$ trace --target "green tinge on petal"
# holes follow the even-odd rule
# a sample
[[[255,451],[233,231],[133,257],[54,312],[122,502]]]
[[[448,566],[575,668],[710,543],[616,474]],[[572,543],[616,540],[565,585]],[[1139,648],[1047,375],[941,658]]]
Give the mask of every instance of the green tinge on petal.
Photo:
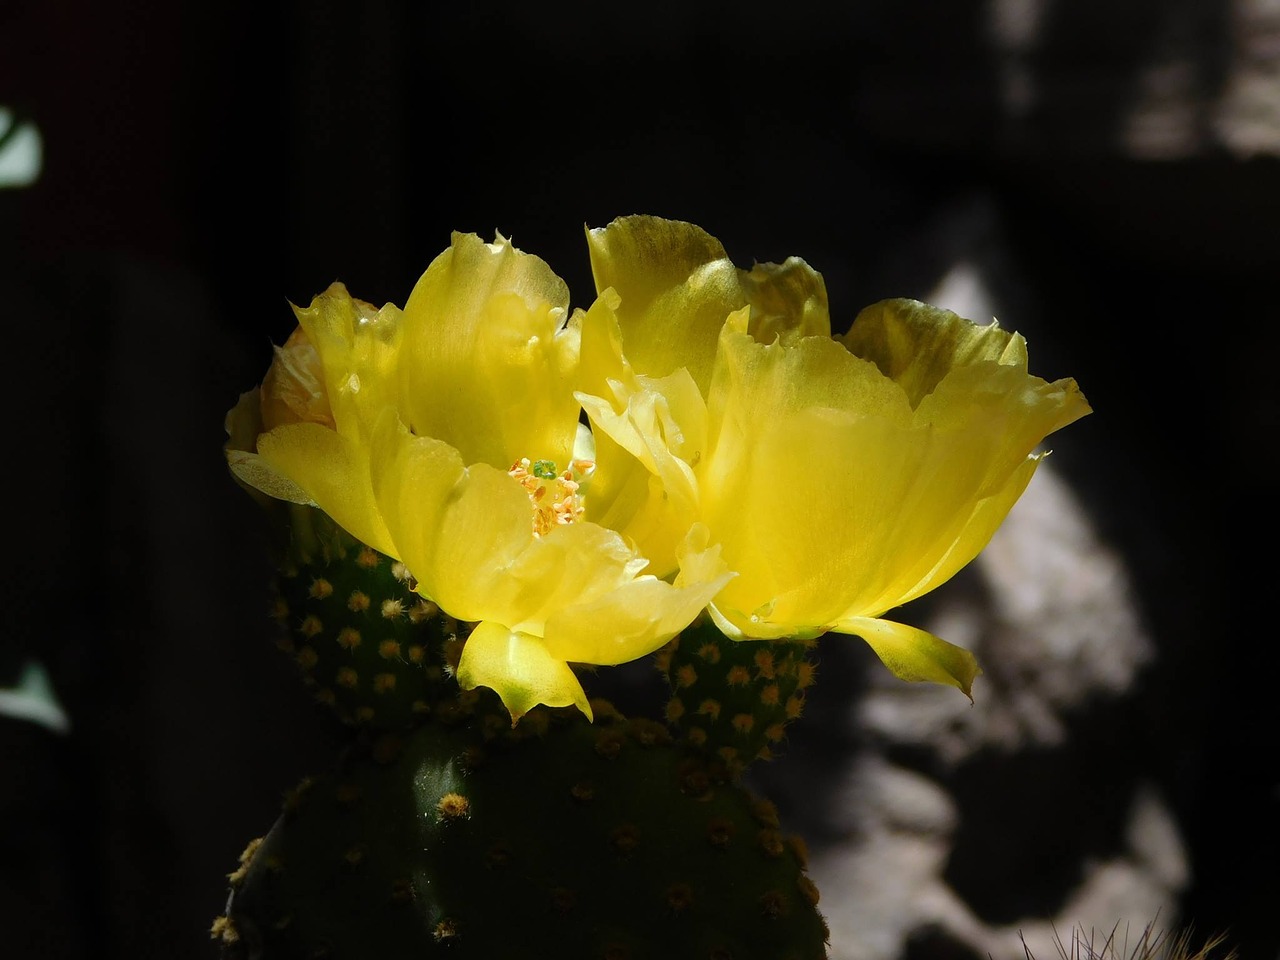
[[[627,360],[638,373],[661,377],[685,366],[703,389],[709,381],[719,330],[727,314],[745,304],[737,272],[718,240],[693,224],[646,216],[619,218],[604,228],[588,229],[587,238],[597,292],[613,288],[622,299],[617,310]]]
[[[720,328],[729,313],[750,306],[749,333],[764,343],[781,336],[829,336],[830,326],[825,285],[820,274],[799,258],[791,257],[782,264],[758,264],[748,271],[733,266],[719,241],[694,224],[648,216],[619,217],[605,228],[589,229],[587,236],[597,291],[613,288],[621,298],[618,314],[626,356],[637,373],[661,378],[684,366],[704,393],[710,383]]]
[[[753,616],[735,608],[722,598],[708,605],[707,611],[717,628],[727,637],[733,640],[747,641],[751,640],[814,639],[826,633],[827,627],[802,625],[795,622],[774,622],[765,617]]]
[[[827,294],[823,277],[807,263],[798,257],[789,257],[783,264],[757,263],[750,271],[740,271],[740,278],[747,301],[751,307],[750,333],[760,343],[770,343],[778,337],[805,336],[830,337],[831,331]]]
[[[849,331],[840,339],[854,355],[873,361],[885,375],[899,384],[916,407],[952,369],[984,361],[991,361],[1026,372],[1027,356],[1025,340],[1018,334],[1001,329],[996,323],[980,326],[950,311],[912,300],[891,298],[868,306],[859,313]]]
[[[257,438],[260,460],[272,471],[291,482],[352,536],[385,554],[396,556],[396,549],[373,496],[368,448],[355,440],[316,423],[295,423],[281,426]],[[294,496],[282,496],[289,489],[282,486],[279,492],[260,487],[272,495],[298,502],[305,502]]]
[[[973,681],[982,671],[972,653],[917,628],[885,620],[868,618],[852,618],[833,625],[833,631],[860,636],[868,643],[892,673],[900,679],[912,682],[926,681],[955,686],[972,700],[971,689]]]
[[[585,691],[566,662],[553,656],[540,638],[511,630],[496,622],[481,622],[465,641],[457,673],[459,684],[464,689],[486,686],[496,691],[512,716],[513,724],[538,703],[554,707],[576,705],[590,720],[594,717]]]

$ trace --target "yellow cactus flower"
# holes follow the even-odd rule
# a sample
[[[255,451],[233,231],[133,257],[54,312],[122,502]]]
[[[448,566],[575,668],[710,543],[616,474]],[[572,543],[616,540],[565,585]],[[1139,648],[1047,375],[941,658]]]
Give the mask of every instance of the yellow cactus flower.
[[[697,494],[692,468],[699,460],[706,428],[704,398],[709,388],[721,329],[731,311],[750,305],[750,333],[764,342],[783,332],[827,336],[830,332],[826,293],[821,277],[798,257],[781,264],[757,264],[748,271],[734,267],[719,242],[695,225],[652,217],[621,218],[608,228],[587,231],[593,271],[600,296],[584,319],[579,398],[595,426],[596,457],[604,478],[594,486],[590,513],[637,542],[659,570],[674,569],[676,537],[697,519]]]
[[[1028,374],[1024,338],[911,300],[884,301],[860,312],[847,336],[831,338],[822,278],[800,260],[737,271],[717,243],[694,225],[634,216],[587,234],[600,298],[582,322],[582,401],[602,447],[610,440],[614,523],[647,547],[652,514],[705,525],[735,577],[714,597],[709,610],[724,633],[737,639],[811,637],[830,631],[860,635],[899,678],[949,683],[968,693],[979,668],[971,654],[917,628],[883,619],[884,613],[941,585],[979,553],[1022,493],[1043,455],[1035,451],[1045,437],[1091,410],[1072,379],[1048,383]]]
[[[373,428],[384,409],[396,409],[397,370],[403,317],[391,303],[380,309],[350,296],[343,284],[334,283],[305,309],[293,307],[300,325],[282,347],[276,348],[274,358],[261,387],[244,395],[227,417],[229,464],[234,474],[247,485],[275,498],[303,504],[317,504],[351,535],[387,554],[395,549],[374,501],[370,478],[369,448]]]
[[[591,709],[569,663],[617,664],[651,653],[686,626],[731,577],[701,529],[687,526],[680,539],[673,583],[645,571],[649,561],[618,533],[585,516],[596,468],[574,393],[579,346],[578,323],[566,323],[568,291],[543,260],[520,252],[501,236],[491,245],[472,235],[455,234],[450,248],[433,261],[412,291],[403,312],[390,305],[377,312],[335,286],[298,314],[302,332],[281,348],[258,396],[244,399],[227,421],[236,450],[228,454],[237,477],[272,496],[315,504],[358,538],[406,564],[421,593],[457,619],[478,623],[462,650],[457,676],[464,689],[482,685],[496,689],[515,720],[537,703]]]

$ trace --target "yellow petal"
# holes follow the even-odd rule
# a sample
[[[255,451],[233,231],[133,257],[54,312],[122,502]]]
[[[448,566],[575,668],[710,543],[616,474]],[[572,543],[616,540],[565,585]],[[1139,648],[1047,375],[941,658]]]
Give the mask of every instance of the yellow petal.
[[[825,287],[820,275],[799,258],[789,258],[783,265],[759,264],[749,271],[736,269],[719,242],[694,224],[646,216],[618,218],[606,227],[589,230],[587,236],[597,291],[613,288],[621,298],[618,314],[625,353],[636,373],[662,378],[684,366],[704,393],[709,384],[721,327],[727,315],[745,306],[751,306],[749,332],[765,343],[784,333],[828,335],[830,328]]]
[[[639,377],[639,387],[627,397],[624,409],[618,413],[604,400],[582,394],[576,395],[599,437],[596,456],[598,483],[594,479],[587,502],[589,518],[607,517],[607,525],[621,532],[655,563],[654,574],[664,576],[675,569],[675,548],[697,517],[697,491],[693,471],[686,459],[697,461],[699,448],[705,443],[706,415],[704,403],[687,372],[683,370],[657,381]]]
[[[1072,381],[1048,384],[1021,369],[1019,341],[1004,335],[987,340],[955,337],[966,360],[938,377],[913,412],[908,392],[869,361],[824,338],[794,338],[765,346],[745,334],[739,313],[726,324],[709,401],[711,455],[697,471],[703,517],[724,546],[726,561],[741,574],[715,599],[715,616],[742,635],[760,637],[820,632],[838,619],[877,616],[940,584],[978,554],[1022,491],[1036,466],[1028,456],[1045,435],[1089,410]]]
[[[957,522],[940,524],[932,538],[933,543],[923,554],[921,563],[913,564],[875,600],[869,601],[864,609],[879,610],[901,605],[929,592],[947,581],[977,556],[985,547],[1024,491],[1043,456],[1029,456],[1008,477],[1004,485],[996,493],[977,501],[967,517],[956,516]],[[934,565],[912,586],[906,586],[931,559]],[[849,610],[847,616],[862,611]]]
[[[256,499],[268,507],[271,498],[303,504],[312,504],[310,496],[292,481],[282,476],[268,465],[257,453],[257,439],[263,428],[261,410],[261,390],[256,388],[241,395],[236,405],[227,413],[224,423],[228,438],[223,450],[233,475]]]
[[[677,569],[677,548],[690,526],[697,518],[697,508],[687,478],[681,476],[679,484],[666,485],[659,475],[650,472],[640,461],[597,426],[595,460],[597,467],[586,497],[586,520],[616,531],[650,561],[649,571],[655,576],[666,577]],[[672,463],[673,472],[681,469]]]
[[[1066,379],[1051,383],[1028,375],[1015,368],[987,361],[957,368],[948,373],[916,407],[917,421],[942,429],[970,429],[976,424],[983,429],[983,449],[996,459],[1008,458],[1012,451],[1029,451],[1045,437],[1092,411],[1074,380]]]
[[[700,385],[708,383],[720,327],[728,313],[744,304],[736,270],[719,242],[694,224],[646,216],[618,218],[606,227],[586,231],[593,274],[598,292],[612,287],[622,299],[618,312],[628,361],[639,371],[659,378],[685,366]]]
[[[914,408],[952,369],[983,361],[989,361],[1011,366],[1025,373],[1027,364],[1026,341],[1016,333],[1004,331],[995,323],[979,326],[951,312],[913,300],[891,299],[864,308],[841,340],[854,355],[873,361],[887,377],[898,383],[907,394]]]
[[[496,690],[512,717],[514,723],[538,703],[555,707],[575,705],[591,720],[592,710],[581,685],[567,664],[550,653],[541,639],[509,629],[499,623],[481,622],[465,641],[456,677],[464,690],[484,686]]]
[[[595,461],[597,466],[586,500],[587,518],[619,531],[652,561],[651,573],[662,578],[676,569],[676,549],[697,517],[696,485],[690,463],[697,463],[705,446],[707,417],[705,403],[691,375],[683,368],[664,378],[636,376],[621,353],[621,336],[614,310],[618,299],[607,290],[584,316],[579,316],[583,363],[578,375],[584,389],[574,395],[587,413],[597,437]]]
[[[495,617],[499,616],[514,628],[544,636],[548,619],[566,607],[580,603],[590,603],[620,586],[633,580],[647,564],[617,533],[592,523],[577,522],[555,528],[544,536],[531,538],[519,555],[503,568],[501,582],[491,590],[489,600]]]
[[[697,528],[680,546],[680,573],[673,584],[648,576],[621,582],[596,598],[585,596],[581,602],[568,602],[548,618],[545,631],[546,646],[557,656],[571,661],[598,664],[621,664],[652,653],[690,624],[719,590],[733,577],[720,557],[719,546],[707,546],[705,528]]]
[[[466,468],[458,451],[443,441],[428,437],[413,437],[397,422],[389,418],[380,425],[372,451],[373,488],[400,558],[419,582],[419,590],[457,618],[470,621],[493,619],[510,605],[505,573],[532,541],[531,510],[527,493],[504,472],[482,463]]]
[[[304,344],[296,344],[285,351],[280,359],[288,361],[292,374],[284,379],[294,387],[280,401],[296,409],[286,421],[300,418],[334,427],[341,435],[366,445],[383,410],[398,406],[398,367],[400,363],[403,320],[400,310],[390,303],[380,309],[350,296],[343,284],[335,283],[314,299],[308,308],[293,308],[299,322],[323,369],[324,398],[307,398],[306,394],[314,389]],[[323,417],[325,403],[332,414],[332,423]]]
[[[576,392],[612,399],[617,391],[627,391],[635,387],[635,376],[630,363],[623,353],[622,334],[617,315],[621,300],[612,288],[602,291],[587,312],[576,311],[570,323],[578,329],[580,342],[579,360],[575,375]]]
[[[907,681],[927,681],[955,686],[972,699],[971,690],[973,680],[982,672],[973,656],[969,651],[944,641],[920,629],[880,619],[854,618],[834,625],[833,630],[860,636],[869,644],[884,663],[898,678]]]
[[[533,534],[529,496],[510,476],[483,463],[464,468],[458,452],[435,438],[405,438],[392,454],[383,443],[375,451],[375,488],[402,557],[424,592],[452,614],[464,620],[498,620],[524,632],[540,634],[549,613],[578,597],[595,597],[621,579],[631,579],[643,564],[616,533],[588,523],[573,523],[539,538]]]
[[[299,504],[314,505],[314,501],[309,493],[293,481],[283,476],[257,453],[227,448],[226,455],[229,467],[236,478],[254,490],[273,498]]]
[[[723,545],[727,563],[741,574],[716,601],[719,612],[751,636],[780,635],[760,632],[768,621],[780,625],[781,633],[821,629],[859,597],[879,592],[876,582],[894,520],[919,471],[923,450],[911,444],[911,413],[903,395],[868,362],[855,358],[830,338],[806,338],[791,345],[762,345],[741,331],[742,315],[726,326],[711,399],[711,450],[697,471],[704,520]]]
[[[738,271],[747,303],[751,306],[749,333],[761,343],[770,343],[778,337],[801,336],[829,337],[831,330],[826,288],[821,275],[799,257],[790,257],[781,264],[764,263],[755,265],[748,271]]]
[[[729,578],[715,548],[696,538],[680,550],[681,574],[672,585],[640,573],[648,563],[616,533],[589,522],[577,521],[534,536],[529,494],[510,475],[484,464],[465,466],[459,453],[440,439],[413,437],[389,416],[379,428],[372,454],[374,488],[400,557],[418,580],[418,590],[456,617],[483,623],[465,646],[460,677],[466,685],[493,686],[516,717],[538,702],[559,705],[585,702],[565,662],[618,663],[650,653],[685,627]]]
[[[521,252],[500,236],[490,245],[473,235],[454,234],[452,246],[433,261],[412,291],[405,308],[407,331],[401,385],[409,425],[416,434],[444,440],[459,451],[467,464],[484,462],[504,470],[521,457],[552,460],[563,467],[573,450],[578,412],[571,376],[577,353],[577,331],[564,325],[568,303],[568,289],[541,259]]]
[[[396,556],[395,547],[373,496],[368,447],[356,440],[316,423],[294,423],[281,426],[258,437],[259,465],[291,483],[270,489],[262,474],[251,472],[251,460],[232,465],[236,473],[273,496],[301,503],[312,502],[355,538],[383,553]],[[294,488],[304,492],[309,501],[289,492]]]

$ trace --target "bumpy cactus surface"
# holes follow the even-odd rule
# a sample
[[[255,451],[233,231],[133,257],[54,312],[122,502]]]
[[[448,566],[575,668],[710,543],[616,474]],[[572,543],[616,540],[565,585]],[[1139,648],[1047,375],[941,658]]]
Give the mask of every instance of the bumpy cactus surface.
[[[813,684],[816,666],[809,657],[813,642],[735,642],[728,639],[705,617],[688,628],[659,653],[658,661],[670,684],[673,694],[666,707],[666,718],[681,739],[723,764],[730,774],[739,774],[751,761],[770,758],[778,744],[783,741],[787,724],[802,714],[806,689]]]
[[[305,782],[292,794],[282,817],[234,877],[229,916],[239,938],[228,956],[278,958],[575,958],[697,957],[718,960],[777,960],[824,957],[825,925],[816,908],[818,892],[804,872],[803,845],[782,833],[773,807],[732,783],[717,782],[700,759],[676,747],[663,724],[625,719],[600,701],[594,727],[578,716],[534,712],[515,730],[497,731],[483,721],[429,722],[404,739],[386,735],[349,757],[335,776]]]
[[[674,688],[664,722],[622,716],[608,701],[593,700],[594,725],[574,709],[535,708],[515,725],[493,690],[460,691],[453,675],[468,629],[418,597],[400,566],[354,540],[315,510],[297,509],[277,582],[281,647],[296,660],[316,697],[354,727],[351,746],[334,774],[305,780],[288,795],[282,815],[267,836],[251,842],[233,874],[227,911],[213,926],[227,960],[386,960],[431,958],[707,958],[711,960],[808,960],[825,956],[826,931],[800,839],[783,834],[775,809],[740,786],[739,773],[781,738],[784,724],[798,714],[813,670],[804,644],[734,643],[705,621],[696,624],[656,657]]]
[[[413,591],[411,577],[402,565],[355,540],[316,509],[297,507],[293,512],[292,539],[276,578],[277,597],[273,614],[282,629],[279,645],[294,658],[318,701],[332,708],[345,723],[387,730],[409,728],[430,713],[435,705],[455,699],[457,686],[450,676],[466,629]]]

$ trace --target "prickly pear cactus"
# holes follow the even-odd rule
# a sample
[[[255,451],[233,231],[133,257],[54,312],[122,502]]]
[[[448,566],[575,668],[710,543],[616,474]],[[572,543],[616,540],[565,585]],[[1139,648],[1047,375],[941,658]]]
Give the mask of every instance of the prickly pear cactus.
[[[807,690],[813,683],[816,669],[811,657],[813,641],[734,641],[724,636],[705,616],[684,631],[659,653],[658,662],[673,691],[665,713],[678,738],[723,765],[731,776],[737,776],[754,760],[771,758],[778,745],[785,739],[787,724],[801,715]]]
[[[658,657],[674,688],[666,722],[625,718],[606,701],[593,701],[594,725],[575,710],[534,709],[515,725],[493,690],[460,691],[453,675],[468,629],[418,597],[402,567],[356,541],[313,508],[295,508],[277,583],[281,645],[301,667],[305,682],[353,728],[352,745],[335,773],[306,780],[291,792],[276,826],[246,849],[231,879],[231,899],[212,932],[224,944],[224,960],[423,960],[434,956],[571,960],[692,957],[716,960],[816,960],[825,956],[826,931],[799,839],[783,835],[773,806],[749,794],[737,780],[748,761],[766,756],[800,706],[813,672],[802,645],[734,643],[706,623],[697,623]]]
[[[815,887],[805,874],[803,844],[781,833],[775,810],[734,783],[717,781],[701,758],[678,747],[662,723],[625,719],[600,702],[594,727],[575,715],[535,710],[516,729],[497,732],[481,723],[427,723],[405,738],[385,737],[349,757],[335,776],[306,782],[295,791],[272,832],[252,845],[235,876],[224,928],[236,931],[227,958],[486,958],[637,960],[642,957],[777,960],[823,957],[826,932]]]
[[[458,690],[450,675],[465,635],[465,627],[413,592],[413,583],[403,565],[355,540],[316,509],[300,507],[294,510],[290,544],[278,571],[273,615],[281,627],[280,647],[293,657],[318,701],[330,706],[345,723],[379,729],[403,729],[418,723],[438,705],[455,699]]]

